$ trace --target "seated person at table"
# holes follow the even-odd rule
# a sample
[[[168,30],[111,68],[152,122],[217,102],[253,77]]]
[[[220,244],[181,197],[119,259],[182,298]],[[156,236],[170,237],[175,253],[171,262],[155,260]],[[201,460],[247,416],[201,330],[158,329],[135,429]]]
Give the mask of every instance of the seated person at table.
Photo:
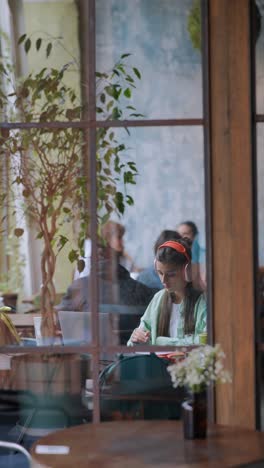
[[[140,272],[137,278],[137,280],[151,288],[163,289],[163,286],[155,268],[154,263],[152,265]],[[156,241],[154,245],[154,258],[156,254],[159,246],[168,240],[177,240],[181,238],[181,235],[177,231],[169,230],[163,230],[160,234]]]
[[[115,221],[109,220],[102,226],[101,233],[102,237],[108,245],[119,253],[119,263],[130,272],[136,272],[139,271],[130,255],[126,252],[124,244],[125,227],[121,224]]]
[[[121,224],[111,220],[109,220],[102,226],[101,231],[101,236],[106,245],[117,252],[120,264],[130,272],[134,272],[138,271],[138,270],[133,261],[133,260],[125,250],[124,245],[124,241],[125,227]],[[80,274],[77,270],[74,275],[74,279],[87,276],[90,272],[91,252],[91,239],[85,239],[85,257],[83,258],[85,265],[83,270]]]
[[[141,344],[164,345],[164,346],[175,345],[199,344],[199,334],[206,332],[206,304],[204,296],[200,291],[194,289],[190,280],[189,275],[191,260],[191,251],[188,241],[183,239],[168,241],[159,246],[155,259],[155,267],[163,285],[164,289],[156,293],[146,310],[140,321],[139,327],[134,330],[127,344],[131,346],[136,343]]]
[[[104,304],[138,305],[147,306],[157,291],[157,289],[152,289],[133,279],[125,268],[119,264],[119,253],[109,247],[100,248],[97,268],[98,272],[99,296],[99,303]],[[89,310],[89,285],[90,277],[86,276],[74,280],[63,297],[60,304],[56,306],[56,310],[86,311]]]

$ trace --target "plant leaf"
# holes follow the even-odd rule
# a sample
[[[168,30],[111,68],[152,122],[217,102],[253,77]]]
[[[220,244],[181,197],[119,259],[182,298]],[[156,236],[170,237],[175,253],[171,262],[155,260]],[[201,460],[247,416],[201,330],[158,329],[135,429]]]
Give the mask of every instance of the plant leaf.
[[[20,228],[15,228],[14,231],[14,235],[17,237],[21,237],[23,234],[24,233],[24,229]]]
[[[136,67],[133,67],[133,70],[135,74],[138,78],[139,79],[141,79],[141,75],[139,71]]]
[[[27,36],[27,34],[22,34],[24,35],[21,35],[18,41],[18,44],[20,44],[24,41]]]
[[[121,55],[121,59],[123,59],[127,57],[133,55],[130,53],[126,53]]]
[[[127,98],[131,98],[131,89],[130,88],[126,88],[124,92],[124,94]]]
[[[73,262],[78,260],[78,252],[77,250],[73,250],[73,249],[69,252],[68,257],[71,263],[73,263]]]
[[[51,52],[52,48],[52,44],[53,43],[49,42],[46,49],[46,57],[48,58]]]
[[[77,268],[80,274],[84,269],[85,267],[85,261],[83,259],[79,259],[77,262]]]
[[[31,46],[31,42],[30,38],[27,38],[26,42],[25,40],[24,48],[26,53],[28,53],[28,50],[29,52]]]
[[[36,50],[38,51],[39,50],[41,46],[42,40],[43,39],[39,38],[36,40]]]

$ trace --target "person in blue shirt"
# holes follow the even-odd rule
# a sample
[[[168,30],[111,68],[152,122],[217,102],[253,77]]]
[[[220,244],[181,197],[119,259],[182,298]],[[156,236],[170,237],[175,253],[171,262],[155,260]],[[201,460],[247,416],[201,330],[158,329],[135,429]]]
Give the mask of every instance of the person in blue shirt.
[[[198,229],[196,225],[193,221],[188,220],[184,221],[178,225],[177,229],[181,236],[189,239],[192,245],[192,282],[195,287],[204,291],[206,290],[206,272],[205,268],[206,260],[206,250],[201,240]]]

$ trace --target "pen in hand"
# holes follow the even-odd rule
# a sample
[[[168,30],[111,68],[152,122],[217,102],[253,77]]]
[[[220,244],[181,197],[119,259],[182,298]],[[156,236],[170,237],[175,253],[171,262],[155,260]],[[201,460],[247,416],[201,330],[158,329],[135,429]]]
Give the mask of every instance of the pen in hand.
[[[133,331],[131,338],[132,342],[136,343],[137,344],[143,344],[148,342],[150,338],[151,333],[151,329],[150,325],[145,322],[145,320],[142,320],[141,322],[141,326],[140,326]],[[143,324],[144,328],[142,326]]]
[[[143,321],[144,326],[147,331],[151,332],[151,328],[149,324],[144,320]]]

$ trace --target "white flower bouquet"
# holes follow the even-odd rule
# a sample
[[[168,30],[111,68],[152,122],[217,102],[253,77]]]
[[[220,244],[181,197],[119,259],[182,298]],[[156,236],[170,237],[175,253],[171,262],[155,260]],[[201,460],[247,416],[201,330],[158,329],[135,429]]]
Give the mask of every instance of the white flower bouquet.
[[[212,384],[231,382],[231,375],[226,369],[225,371],[223,361],[226,356],[218,343],[214,346],[207,345],[192,349],[186,358],[167,367],[171,377],[174,388],[185,386],[193,393],[199,393],[203,391]]]

